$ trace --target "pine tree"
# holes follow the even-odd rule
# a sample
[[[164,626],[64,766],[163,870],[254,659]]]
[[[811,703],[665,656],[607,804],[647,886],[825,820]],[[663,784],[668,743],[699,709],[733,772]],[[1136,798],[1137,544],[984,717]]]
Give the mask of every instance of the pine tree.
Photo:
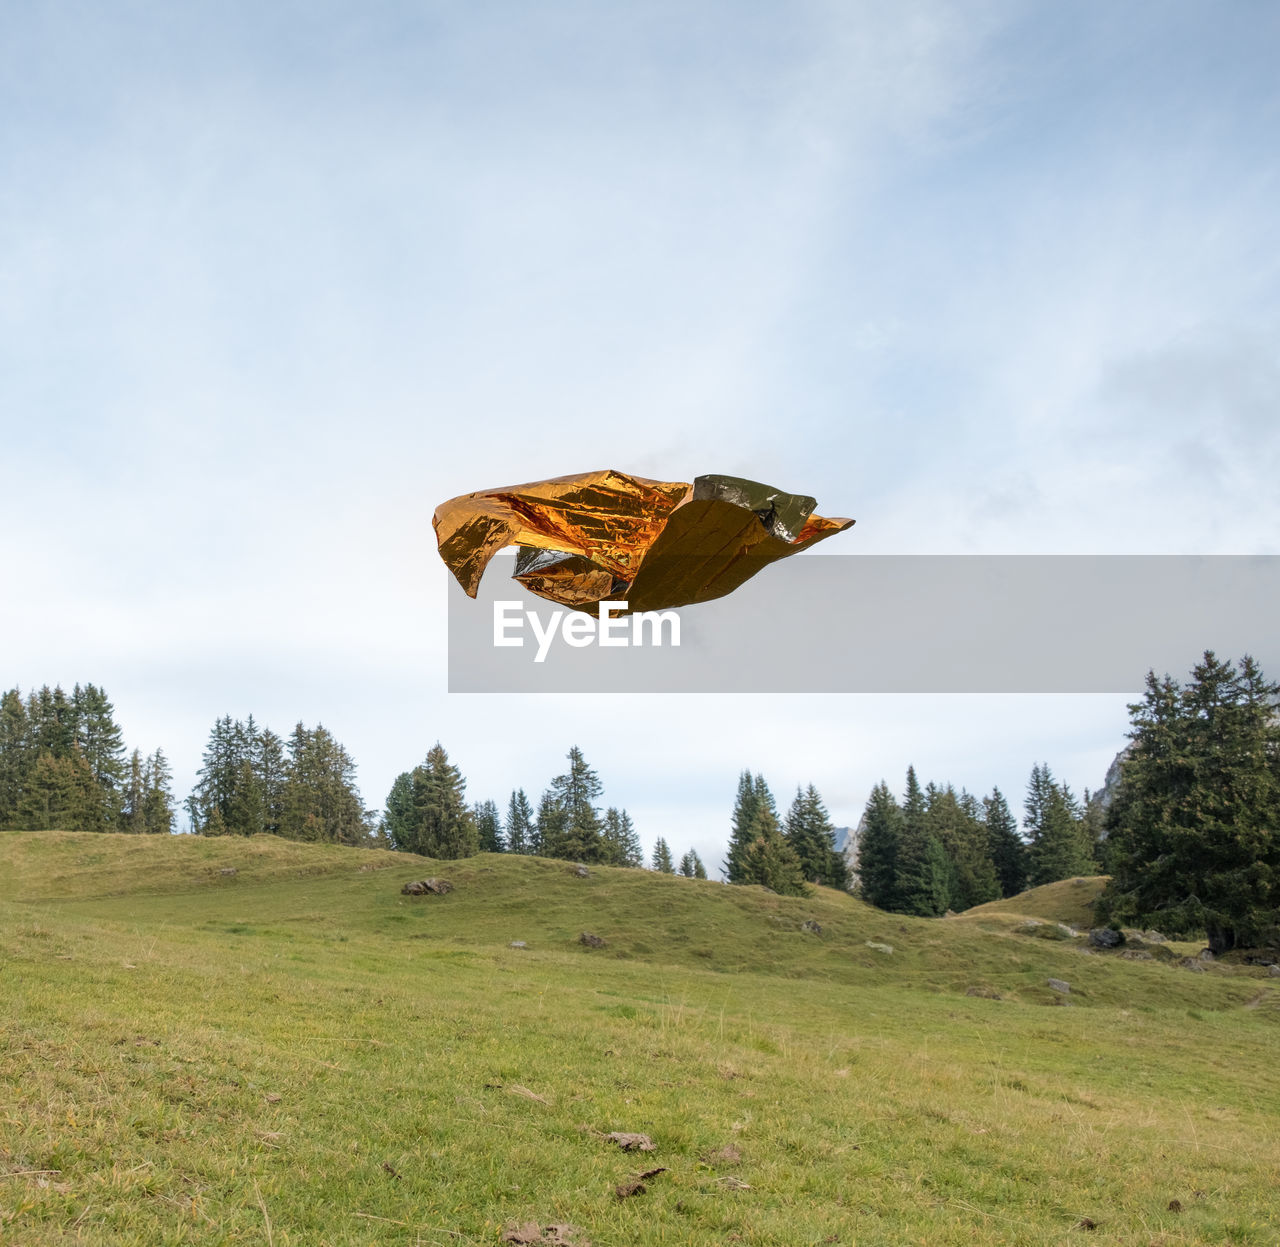
[[[1026,889],[1028,869],[1026,847],[1019,834],[1017,824],[1002,793],[997,786],[984,801],[984,820],[987,834],[988,852],[994,865],[1002,896],[1010,898]]]
[[[139,834],[143,832],[145,819],[144,807],[146,790],[144,774],[144,765],[140,751],[135,748],[132,752],[128,762],[125,782],[121,793],[122,801],[117,822],[118,831],[130,834]]]
[[[660,873],[673,874],[674,870],[672,856],[668,845],[664,838],[660,837],[656,841],[653,853],[652,869]]]
[[[476,824],[479,851],[485,853],[500,853],[504,851],[502,827],[496,803],[490,799],[474,805],[473,818]]]
[[[762,810],[771,815],[776,826],[777,810],[773,796],[761,774],[752,775],[744,770],[740,776],[731,825],[732,829],[724,871],[729,883],[753,882],[746,867],[747,850],[755,835],[755,827]]]
[[[1033,767],[1025,804],[1026,824],[1029,841],[1029,882],[1035,886],[1095,873],[1096,868],[1088,849],[1082,809],[1066,785],[1056,782],[1047,764]]]
[[[608,864],[626,867],[639,867],[643,865],[643,851],[637,834],[627,811],[611,807],[605,813],[602,833],[604,849],[604,861]]]
[[[544,838],[542,851],[545,855],[580,862],[602,862],[605,854],[599,810],[595,802],[603,790],[598,775],[587,764],[580,750],[575,745],[568,752],[569,768],[565,773],[553,779],[550,790],[563,814],[563,820],[558,829],[558,835],[551,843]]]
[[[883,779],[873,789],[862,818],[858,846],[857,867],[861,897],[871,905],[890,911],[896,909],[898,901],[897,877],[899,851],[904,828],[903,812]]]
[[[437,742],[428,753],[424,763],[396,780],[388,797],[384,823],[394,848],[440,859],[452,859],[470,856],[479,851],[475,820],[465,801],[465,782],[458,768],[451,764],[443,747]]]
[[[541,795],[538,809],[534,824],[534,852],[540,856],[554,857],[558,855],[557,850],[563,841],[566,818],[565,812],[554,793],[548,790]]]
[[[679,866],[679,873],[685,877],[702,879],[706,879],[706,870],[696,850],[690,849],[682,856]]]
[[[909,766],[902,810],[903,817],[895,874],[895,909],[900,912],[924,916],[940,916],[950,907],[953,866],[927,822],[928,796],[920,787],[913,766]]]
[[[763,800],[757,809],[751,837],[742,856],[742,878],[738,881],[744,884],[759,884],[781,895],[808,896],[809,892],[799,859],[782,835],[775,812]]]
[[[1143,701],[1130,705],[1132,745],[1122,763],[1121,785],[1106,819],[1113,876],[1097,907],[1103,920],[1154,926],[1168,934],[1190,936],[1203,931],[1216,955],[1240,947],[1280,947],[1280,727],[1274,710],[1280,686],[1266,680],[1257,664],[1247,656],[1236,667],[1207,650],[1186,685],[1148,673]]]
[[[16,813],[19,827],[31,830],[103,831],[107,829],[107,810],[103,792],[94,779],[88,762],[73,744],[69,753],[59,758],[46,749],[39,753],[22,792]]]
[[[931,784],[926,796],[927,805],[924,822],[930,836],[940,844],[949,862],[947,885],[951,909],[963,910],[999,897],[999,883],[988,850],[986,830],[978,816],[977,801],[965,791],[958,796],[949,784],[944,789]]]
[[[88,764],[94,781],[103,792],[103,806],[108,824],[113,821],[119,807],[119,791],[126,774],[125,750],[121,730],[114,718],[114,708],[104,690],[92,684],[81,687],[78,683],[73,690],[71,705],[74,741]]]
[[[281,810],[278,834],[286,838],[356,846],[364,842],[368,832],[368,820],[356,785],[354,761],[343,747],[321,723],[309,730],[299,721],[288,741],[288,761],[280,799]],[[255,791],[261,793],[260,807],[264,825],[266,817],[266,785],[259,773]]]
[[[0,829],[8,829],[16,826],[18,806],[27,776],[34,761],[29,744],[29,735],[27,713],[18,688],[6,691],[0,699]]]
[[[513,791],[510,798],[506,821],[506,831],[507,851],[516,854],[531,854],[534,850],[533,812],[523,788]]]
[[[173,829],[174,809],[171,785],[172,774],[167,760],[161,749],[157,749],[144,763],[143,774],[142,822],[140,830],[147,834],[171,834]]]
[[[835,832],[827,810],[816,788],[811,783],[803,793],[799,787],[787,817],[784,835],[787,842],[800,861],[804,877],[810,882],[840,889],[847,888],[849,880],[847,864],[835,846]]]

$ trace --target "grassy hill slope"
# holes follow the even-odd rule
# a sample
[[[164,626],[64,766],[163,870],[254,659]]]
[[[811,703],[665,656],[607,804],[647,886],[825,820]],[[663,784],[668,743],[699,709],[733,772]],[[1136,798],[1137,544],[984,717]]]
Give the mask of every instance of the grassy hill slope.
[[[1062,1243],[1083,1218],[1097,1223],[1091,1243],[1270,1243],[1280,1078],[1273,1061],[1279,991],[1256,970],[1125,961],[1014,934],[1002,914],[936,922],[893,917],[826,890],[804,901],[711,883],[601,868],[580,880],[562,863],[488,856],[457,863],[280,842],[3,833],[0,852],[0,1243],[494,1244],[508,1225],[571,1223],[578,1243]],[[400,884],[432,873],[452,880],[447,897],[404,898]],[[657,1150],[626,1155],[602,1136],[614,1130],[647,1132]],[[644,1193],[619,1199],[616,1186],[660,1166]],[[583,929],[607,940],[594,951],[576,942]],[[1047,987],[1049,976],[1071,982],[1067,998]]]
[[[961,917],[967,917],[997,914],[1009,914],[1062,923],[1081,929],[1086,929],[1096,924],[1092,906],[1108,882],[1108,876],[1074,878],[1040,886],[1023,892],[1016,896],[983,904],[966,911]]]

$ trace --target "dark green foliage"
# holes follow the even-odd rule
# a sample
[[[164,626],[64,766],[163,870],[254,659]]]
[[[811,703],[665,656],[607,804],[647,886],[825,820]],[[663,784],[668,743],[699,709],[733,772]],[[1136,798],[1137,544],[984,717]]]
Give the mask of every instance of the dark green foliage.
[[[541,796],[534,826],[534,835],[533,839],[534,851],[538,856],[555,856],[554,849],[562,842],[566,820],[566,813],[554,794],[548,789]]]
[[[479,845],[475,820],[465,801],[465,782],[458,768],[450,763],[446,752],[438,741],[429,751],[424,762],[413,770],[398,776],[387,799],[384,826],[393,848],[440,859],[452,859],[470,856],[478,851]]]
[[[659,837],[656,842],[653,853],[652,870],[667,874],[674,874],[674,868],[672,856],[669,846],[664,838]]]
[[[597,773],[587,765],[580,749],[574,746],[568,752],[569,769],[551,782],[550,793],[559,812],[551,837],[542,829],[542,855],[585,863],[598,863],[607,859],[599,810],[596,801],[603,789]]]
[[[506,851],[518,854],[530,854],[534,852],[535,844],[535,829],[533,823],[533,813],[526,794],[522,788],[513,791],[509,801],[506,823]]]
[[[882,909],[895,910],[898,899],[897,880],[899,852],[904,828],[903,812],[883,780],[873,788],[860,824],[857,863],[860,895],[870,904]]]
[[[357,845],[364,843],[368,832],[368,821],[355,781],[355,763],[337,740],[321,724],[310,730],[298,723],[288,741],[288,761],[280,797],[279,834],[290,839]],[[264,776],[260,771],[257,787],[261,792],[261,816],[264,825],[271,802]]]
[[[943,788],[929,785],[924,823],[930,837],[938,842],[948,859],[947,881],[948,907],[958,911],[998,898],[1000,894],[999,882],[989,853],[987,831],[981,819],[977,799],[963,790],[958,796],[950,784]]]
[[[849,873],[844,857],[835,848],[835,833],[826,808],[816,788],[811,783],[804,792],[798,789],[786,820],[785,838],[800,862],[804,877],[810,882],[843,889],[849,885]]]
[[[605,814],[602,833],[604,849],[603,861],[607,864],[628,867],[639,867],[643,865],[643,853],[641,844],[630,817],[626,810],[610,807]]]
[[[479,852],[498,853],[504,851],[502,827],[496,803],[490,800],[475,804],[473,811],[473,818],[476,824]]]
[[[69,752],[59,758],[47,750],[40,751],[25,781],[16,812],[16,822],[20,828],[30,830],[105,831],[108,824],[108,797],[95,782],[87,760],[76,746],[72,745]]]
[[[1025,826],[1029,841],[1029,882],[1033,887],[1073,877],[1095,874],[1097,868],[1091,853],[1088,834],[1080,805],[1065,784],[1056,783],[1048,764],[1040,764],[1032,769],[1025,804]]]
[[[174,815],[173,800],[170,787],[171,773],[167,762],[161,750],[157,749],[153,755],[144,759],[136,748],[129,759],[121,795],[122,800],[117,829],[130,834],[171,834]]]
[[[695,850],[690,849],[682,856],[679,866],[679,873],[686,877],[702,879],[707,879],[705,867],[699,856]]]
[[[988,851],[998,880],[1001,896],[1008,897],[1016,895],[1026,889],[1028,868],[1026,846],[1019,833],[1017,823],[998,787],[983,802]]]
[[[750,837],[741,856],[742,877],[735,882],[745,884],[759,884],[783,895],[806,896],[810,894],[799,859],[783,836],[775,812],[762,801],[757,807],[754,822],[749,829]]]
[[[1112,878],[1098,905],[1103,920],[1152,926],[1169,934],[1193,935],[1204,931],[1214,952],[1280,943],[1280,729],[1274,709],[1280,686],[1270,682],[1247,655],[1236,667],[1207,651],[1185,686],[1149,671],[1143,700],[1130,706],[1132,744],[1122,762],[1120,786],[1107,818],[1107,836]]]
[[[748,848],[756,834],[756,823],[762,813],[768,814],[776,827],[778,821],[777,808],[773,796],[761,774],[752,775],[744,770],[740,776],[731,825],[731,835],[724,870],[729,883],[745,883],[756,882],[750,875],[755,868],[748,869],[746,862]]]
[[[114,709],[104,690],[92,684],[75,686],[69,698],[59,686],[35,689],[24,703],[17,688],[6,691],[0,699],[0,827],[105,831],[119,828],[127,766],[120,728],[114,718]]]

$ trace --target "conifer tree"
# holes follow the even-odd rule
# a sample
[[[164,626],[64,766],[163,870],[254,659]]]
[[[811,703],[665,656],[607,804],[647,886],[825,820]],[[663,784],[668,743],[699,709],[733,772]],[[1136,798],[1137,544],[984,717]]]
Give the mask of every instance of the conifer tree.
[[[18,688],[5,691],[0,701],[0,830],[16,826],[18,806],[26,777],[34,760],[29,746],[27,712]]]
[[[538,809],[534,824],[534,851],[539,856],[558,857],[557,849],[563,843],[566,814],[553,791],[547,790],[541,795]]]
[[[816,788],[811,783],[803,793],[798,787],[785,824],[785,840],[799,859],[804,877],[810,882],[843,889],[847,887],[849,880],[847,864],[835,846],[835,833],[826,808]]]
[[[1132,744],[1121,764],[1121,784],[1106,821],[1113,876],[1097,907],[1103,920],[1153,926],[1167,934],[1189,936],[1204,931],[1215,954],[1246,947],[1280,947],[1280,726],[1275,711],[1280,685],[1267,681],[1258,665],[1247,655],[1236,667],[1207,650],[1186,685],[1148,672],[1143,700],[1130,706]]]
[[[1019,834],[1017,824],[1001,791],[996,787],[984,801],[984,820],[987,834],[988,852],[994,866],[1002,897],[1011,897],[1023,891],[1027,885],[1027,862],[1026,847]]]
[[[898,899],[897,879],[899,851],[903,833],[903,814],[895,798],[882,779],[873,789],[862,818],[858,844],[857,868],[860,894],[871,905],[891,911],[897,907]]]
[[[686,877],[701,879],[707,879],[705,867],[696,851],[690,848],[682,857],[679,867],[679,873]]]
[[[949,862],[947,885],[950,907],[960,911],[999,897],[999,883],[988,850],[986,830],[979,817],[977,801],[965,791],[958,796],[951,785],[942,788],[931,784],[926,795],[927,806],[924,821],[929,834],[940,844]]]
[[[1087,834],[1079,804],[1066,786],[1056,782],[1047,764],[1040,764],[1032,769],[1025,805],[1030,885],[1037,886],[1073,877],[1093,874],[1097,870],[1086,842]]]
[[[900,912],[924,916],[940,916],[950,907],[953,866],[927,821],[928,797],[919,784],[913,766],[909,766],[902,810],[903,817],[895,874],[895,909]]]
[[[748,877],[746,862],[747,849],[756,835],[755,825],[762,811],[767,812],[777,826],[777,810],[775,801],[762,774],[753,775],[745,769],[740,776],[732,819],[728,853],[724,867],[726,877],[730,883],[755,882]]]
[[[309,730],[299,721],[288,741],[288,762],[280,800],[281,809],[278,834],[286,838],[356,846],[364,842],[368,831],[368,822],[355,780],[356,765],[345,749],[321,723]],[[261,794],[259,807],[263,825],[266,817],[266,791],[262,776],[257,775],[254,791]]]
[[[508,852],[527,855],[534,852],[534,839],[533,812],[523,788],[512,791],[509,803],[506,821],[506,846]]]
[[[639,867],[643,865],[643,853],[640,841],[627,811],[611,807],[605,813],[602,833],[604,849],[604,861],[609,864],[627,867]]]
[[[17,809],[18,827],[30,830],[103,831],[107,829],[107,807],[102,789],[95,783],[89,764],[74,744],[66,755],[57,758],[49,749],[39,753],[24,786]]]
[[[674,874],[674,867],[671,853],[668,845],[664,838],[659,837],[654,846],[652,870],[662,873],[669,874]]]
[[[563,821],[558,830],[558,837],[550,843],[544,838],[542,851],[545,855],[580,862],[601,862],[605,854],[599,810],[595,803],[603,790],[598,775],[587,765],[580,749],[573,745],[568,752],[569,768],[565,773],[553,779],[550,790],[563,814]]]
[[[171,788],[172,774],[167,759],[158,747],[144,763],[143,773],[142,824],[140,830],[146,834],[172,834],[174,815],[173,795]]]
[[[465,782],[458,768],[450,763],[446,752],[438,741],[428,753],[424,762],[412,771],[398,777],[388,797],[384,825],[394,848],[438,859],[452,859],[474,855],[478,850],[478,834],[473,816],[465,801]]]
[[[473,816],[476,825],[479,851],[486,853],[500,853],[504,851],[502,827],[496,803],[490,799],[474,805]]]
[[[809,894],[799,859],[783,837],[776,814],[763,800],[757,809],[751,837],[742,856],[742,876],[738,882],[745,884],[759,884],[781,895],[805,896]]]
[[[135,748],[130,755],[127,767],[125,782],[121,794],[122,801],[118,821],[118,830],[130,834],[139,834],[143,832],[145,817],[144,808],[146,792],[144,774],[144,765],[140,751]]]
[[[121,730],[114,718],[114,708],[104,690],[92,684],[81,687],[78,683],[73,690],[71,701],[74,742],[87,762],[95,783],[102,789],[108,823],[112,819],[118,807],[118,795],[126,770],[125,753]]]

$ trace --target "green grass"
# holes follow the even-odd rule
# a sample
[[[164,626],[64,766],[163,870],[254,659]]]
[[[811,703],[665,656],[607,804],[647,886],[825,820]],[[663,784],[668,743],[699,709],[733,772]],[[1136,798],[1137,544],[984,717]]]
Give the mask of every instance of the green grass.
[[[596,1246],[664,1244],[1274,1244],[1280,991],[1255,968],[1218,965],[1198,974],[1169,963],[1128,961],[1018,934],[1008,912],[928,922],[883,914],[833,891],[803,901],[706,882],[601,868],[580,880],[562,863],[486,856],[455,863],[276,841],[0,833],[0,1244],[492,1244],[514,1222],[569,1223]],[[452,880],[455,893],[419,899],[400,896],[400,884],[432,873]],[[600,1137],[616,1129],[650,1134],[655,1153],[626,1155]],[[615,1185],[660,1165],[645,1194],[620,1201]],[[1049,976],[1071,982],[1070,1008],[1045,983]],[[584,929],[607,940],[597,951],[576,942]]]
[[[1096,925],[1093,909],[1094,903],[1103,890],[1108,880],[1108,875],[1076,878],[1039,886],[1028,890],[1012,898],[990,902],[965,911],[964,917],[998,914],[1010,914],[1066,924],[1081,929],[1086,929]]]

